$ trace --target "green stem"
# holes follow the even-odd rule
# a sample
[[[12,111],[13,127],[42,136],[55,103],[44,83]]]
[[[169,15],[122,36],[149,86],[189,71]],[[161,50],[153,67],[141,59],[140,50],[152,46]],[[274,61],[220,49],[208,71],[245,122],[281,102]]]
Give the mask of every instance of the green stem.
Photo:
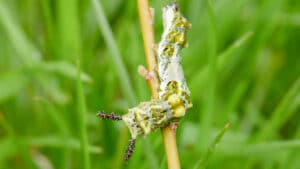
[[[86,128],[86,112],[87,114],[85,100],[83,92],[83,88],[82,86],[80,74],[81,74],[80,66],[80,62],[78,59],[77,64],[77,106],[79,125],[79,130],[81,144],[82,150],[82,157],[84,165],[84,169],[90,169],[90,161],[88,143],[88,138]]]
[[[205,106],[201,121],[202,129],[203,129],[201,135],[206,136],[200,140],[202,140],[202,148],[206,146],[207,146],[208,140],[209,133],[213,119],[213,118],[215,111],[216,94],[217,80],[217,64],[216,57],[217,43],[216,26],[214,12],[213,7],[210,0],[208,0],[208,18],[209,16],[208,23],[208,59],[209,61],[208,66],[209,84],[207,87],[207,97]]]

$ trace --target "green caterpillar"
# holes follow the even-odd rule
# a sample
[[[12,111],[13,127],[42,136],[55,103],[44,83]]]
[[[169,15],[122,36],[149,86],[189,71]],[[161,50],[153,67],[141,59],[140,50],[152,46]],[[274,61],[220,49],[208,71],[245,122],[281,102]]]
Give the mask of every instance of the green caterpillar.
[[[131,134],[131,139],[126,153],[124,158],[127,162],[132,154],[134,147],[136,138],[142,135],[146,135],[157,129],[165,126],[173,122],[179,121],[180,118],[184,116],[187,110],[193,106],[190,99],[190,93],[185,80],[181,62],[181,49],[187,46],[186,34],[191,25],[181,14],[177,3],[171,3],[163,8],[163,17],[164,31],[161,40],[158,45],[157,54],[158,67],[155,71],[160,81],[159,92],[159,98],[145,102],[141,102],[138,106],[131,108],[122,116],[114,114],[108,114],[101,112],[96,115],[104,119],[123,120],[129,129]]]

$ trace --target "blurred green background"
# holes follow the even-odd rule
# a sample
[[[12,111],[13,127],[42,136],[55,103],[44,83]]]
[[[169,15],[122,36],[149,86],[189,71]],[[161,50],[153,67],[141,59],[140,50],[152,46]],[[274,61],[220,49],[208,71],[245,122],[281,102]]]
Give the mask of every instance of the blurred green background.
[[[121,122],[102,121],[96,117],[96,112],[100,110],[122,113],[139,102],[149,100],[150,92],[146,82],[137,73],[137,65],[145,65],[144,51],[137,10],[137,2],[132,0],[0,0],[0,169],[50,169],[54,168],[63,169],[91,168],[112,169],[128,168],[135,169],[167,169],[161,134],[158,130],[144,138],[138,139],[135,151],[128,165],[124,164],[123,159],[129,136],[127,129]],[[189,85],[194,106],[181,121],[177,133],[177,144],[183,169],[196,169],[207,164],[210,169],[300,169],[300,22],[300,0],[216,0],[211,2],[212,6],[206,0],[178,0],[182,11],[192,24],[192,28],[188,33],[189,47],[183,50],[183,65],[187,81]],[[150,5],[156,9],[155,22],[156,41],[159,41],[162,30],[161,8],[171,1],[151,0]],[[208,160],[207,151],[217,134],[228,121],[231,126]],[[81,69],[77,66],[80,60]]]

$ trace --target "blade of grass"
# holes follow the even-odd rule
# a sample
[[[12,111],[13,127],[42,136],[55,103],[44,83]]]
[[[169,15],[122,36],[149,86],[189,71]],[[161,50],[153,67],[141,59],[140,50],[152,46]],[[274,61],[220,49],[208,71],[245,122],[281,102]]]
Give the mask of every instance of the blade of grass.
[[[154,155],[152,146],[149,140],[149,139],[144,138],[146,139],[144,139],[145,145],[144,143],[145,147],[145,152],[149,152],[147,156],[148,163],[150,168],[159,168],[158,162],[156,156]]]
[[[48,135],[46,136],[31,137],[22,139],[27,144],[34,147],[42,147],[40,148],[47,147],[55,148],[59,149],[67,147],[69,149],[81,151],[81,141],[74,138],[69,137],[65,138],[61,138],[60,136]],[[100,147],[92,145],[88,145],[88,153],[98,154],[102,154],[103,153],[103,149]]]
[[[216,25],[213,6],[212,2],[209,0],[207,2],[208,7],[207,12],[208,18],[208,43],[207,41],[208,48],[207,46],[208,52],[208,79],[209,85],[207,85],[207,97],[205,100],[204,110],[201,116],[201,120],[200,125],[202,130],[201,131],[201,135],[204,136],[201,140],[201,144],[202,148],[207,146],[208,144],[208,138],[213,120],[213,118],[215,110],[216,97],[217,77],[217,63],[216,58],[217,44],[217,40]]]
[[[0,141],[0,165],[2,161],[4,161],[9,158],[13,157],[16,153],[16,151],[14,147],[13,142],[11,138],[7,137],[8,138],[2,138]]]
[[[132,85],[130,81],[129,75],[121,58],[122,58],[120,54],[115,41],[113,37],[113,34],[105,15],[102,6],[100,2],[96,0],[92,0],[93,3],[92,3],[96,13],[96,16],[98,20],[98,24],[104,38],[106,44],[110,53],[116,68],[121,84],[120,86],[124,95],[124,96],[128,101],[131,106],[135,105],[137,103],[135,99],[135,96]]]
[[[285,159],[284,166],[286,166],[287,169],[294,169],[296,166],[296,168],[300,166],[299,158],[300,159],[299,149],[295,149],[293,150],[287,155]],[[295,139],[300,140],[300,125],[298,125],[298,127],[295,133],[294,138]],[[299,98],[300,100],[300,97]]]
[[[49,48],[50,54],[51,55],[55,57],[57,57],[59,51],[56,49],[60,49],[59,48],[58,44],[55,42],[59,40],[58,39],[57,32],[54,26],[53,14],[51,8],[52,10],[50,0],[45,0],[41,1],[41,3],[42,8],[43,16],[45,23],[44,23],[45,25],[47,36],[46,35],[47,48]]]
[[[17,71],[15,72],[9,72],[0,75],[0,103],[19,94],[24,88],[27,84],[27,80],[28,81],[21,72]]]
[[[71,135],[70,134],[70,132],[69,128],[66,123],[63,116],[62,115],[55,107],[55,105],[51,104],[49,101],[44,98],[40,97],[37,96],[36,98],[35,96],[35,100],[40,102],[45,110],[46,113],[48,114],[49,118],[52,122],[62,135],[67,136]]]
[[[24,138],[20,138],[24,144],[25,145],[32,147],[41,148],[52,148],[61,149],[65,147],[69,149],[79,151],[81,150],[80,141],[74,138],[69,137],[67,138],[62,138],[59,136],[52,135],[48,135],[46,136],[41,136]],[[4,159],[5,158],[11,157],[16,154],[18,150],[14,144],[14,141],[10,138],[5,138],[7,139],[2,139],[0,142],[0,160]],[[88,145],[89,153],[94,154],[103,154],[104,152],[102,148],[102,147],[95,146],[93,145]]]
[[[217,151],[218,154],[222,154],[226,156],[233,156],[242,157],[240,156],[247,157],[253,157],[257,158],[262,157],[268,158],[270,154],[276,153],[280,154],[285,151],[293,150],[298,149],[300,148],[300,140],[293,139],[295,140],[278,141],[274,141],[264,142],[252,144],[236,144],[236,143],[233,145],[229,143],[219,148]]]
[[[0,25],[2,25],[11,43],[24,65],[29,66],[37,65],[35,64],[40,61],[40,53],[37,49],[30,41],[23,31],[17,23],[15,23],[15,19],[13,19],[12,15],[10,12],[8,7],[6,6],[4,1],[0,1]]]
[[[229,123],[227,123],[223,129],[219,132],[211,144],[206,152],[203,156],[196,164],[194,167],[194,169],[203,169],[207,168],[207,166],[209,162],[209,160],[213,154],[215,150],[218,143],[220,142],[228,128],[229,128]]]
[[[243,66],[241,70],[240,68],[241,75],[239,76],[252,76],[255,71],[256,66],[258,61],[259,55],[263,48],[264,47],[268,44],[267,42],[272,36],[272,34],[275,29],[279,24],[276,20],[277,17],[285,5],[283,0],[265,0],[261,5],[259,12],[257,12],[255,17],[253,17],[253,20],[248,22],[248,25],[246,29],[250,29],[255,31],[257,33],[254,40],[252,41],[248,48],[243,49],[248,51],[246,51],[244,51],[245,55],[243,61]],[[251,47],[251,51],[247,50]]]
[[[43,104],[42,105],[49,118],[52,122],[57,128],[63,140],[66,140],[70,135],[70,131],[66,121],[62,114],[56,109],[55,105],[52,104],[45,99],[40,97],[36,97],[35,100],[36,100]],[[59,168],[63,169],[67,168],[69,162],[70,162],[69,158],[71,153],[69,149],[67,142],[66,144],[63,144],[62,149],[60,155],[61,156],[60,161],[61,163]]]
[[[98,22],[99,27],[102,32],[103,37],[113,60],[115,69],[116,69],[119,80],[121,83],[120,87],[124,96],[128,102],[130,106],[132,106],[136,104],[135,96],[133,88],[131,83],[130,82],[130,78],[128,72],[125,67],[125,65],[123,62],[115,41],[113,37],[113,34],[105,15],[103,9],[102,5],[99,1],[95,0],[91,0],[95,11]],[[123,162],[123,148],[127,146],[128,134],[128,130],[124,128],[122,129],[121,130],[122,134],[121,135],[118,142],[118,146],[115,158],[115,162],[116,161],[113,165],[116,169],[120,169]]]
[[[300,13],[283,13],[281,17],[280,17],[278,22],[282,24],[285,24],[293,26],[298,26],[299,28],[300,24]]]
[[[70,61],[74,61],[74,57],[78,57],[81,56],[81,47],[80,26],[78,10],[80,8],[78,7],[79,1],[77,0],[60,0],[58,1],[57,2],[57,14],[59,31],[60,47],[56,49],[60,51],[61,57],[66,59]]]
[[[251,37],[253,36],[253,32],[251,31],[249,31],[244,34],[238,39],[231,44],[226,50],[220,53],[217,57],[217,71],[219,72],[224,69],[226,65],[234,55],[242,46],[246,44]],[[193,91],[193,93],[201,93],[204,89],[206,81],[207,82],[209,77],[208,72],[208,66],[205,66],[197,72],[195,74],[191,79],[191,91]]]
[[[6,120],[4,117],[4,115],[0,114],[0,127],[2,127],[3,128],[5,132],[7,132],[8,137],[11,141],[12,149],[16,148],[16,152],[21,156],[22,160],[24,160],[25,168],[38,169],[36,165],[33,161],[30,154],[28,146],[21,141],[23,140],[19,138],[16,134],[14,130]]]
[[[84,169],[90,169],[90,160],[88,146],[88,138],[86,128],[86,112],[87,114],[85,100],[84,96],[83,89],[81,81],[81,75],[80,62],[81,61],[77,60],[77,87],[76,91],[77,95],[77,109],[79,125],[79,130],[81,146],[82,156]]]
[[[296,109],[300,104],[299,94],[300,88],[300,79],[299,77],[296,81],[283,98],[275,109],[270,119],[265,123],[264,128],[263,128],[255,134],[251,140],[253,142],[262,141],[271,139],[275,135],[279,128],[280,127],[292,116]],[[252,159],[246,164],[245,165],[247,169],[250,169],[255,163],[256,159]]]
[[[225,107],[224,112],[224,116],[222,116],[226,118],[223,118],[224,120],[230,118],[230,115],[233,114],[234,111],[236,111],[238,104],[241,100],[242,97],[246,91],[247,88],[249,84],[249,82],[250,81],[246,80],[238,84],[236,88],[232,91],[232,95],[231,96],[228,100],[227,105]],[[231,124],[233,124],[235,123],[231,121]]]
[[[76,79],[77,77],[77,72],[76,67],[72,64],[68,62],[64,61],[49,61],[45,62],[42,62],[37,66],[38,70],[43,71],[47,71],[45,72],[51,73],[51,72],[59,74],[72,79]],[[91,83],[92,81],[91,77],[86,73],[82,72],[81,73],[81,80],[84,82]]]
[[[167,167],[165,163],[166,163],[166,158],[164,156],[161,161],[161,163],[159,169],[163,169]]]
[[[264,128],[260,131],[256,135],[253,140],[266,140],[271,138],[286,121],[290,118],[300,105],[300,98],[299,100],[300,94],[299,96],[300,90],[300,78],[298,78],[295,83],[294,83],[286,94],[275,109],[271,114],[272,114],[271,118],[264,124]]]

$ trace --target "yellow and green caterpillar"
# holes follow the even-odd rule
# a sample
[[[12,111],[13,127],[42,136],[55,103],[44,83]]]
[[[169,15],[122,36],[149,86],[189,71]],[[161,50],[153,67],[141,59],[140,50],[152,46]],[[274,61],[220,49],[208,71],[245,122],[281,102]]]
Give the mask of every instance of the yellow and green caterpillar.
[[[159,99],[151,99],[150,101],[142,102],[137,106],[129,109],[123,116],[114,114],[107,114],[100,111],[97,115],[104,119],[123,120],[129,129],[131,134],[131,139],[126,153],[124,158],[127,162],[133,151],[135,140],[138,136],[146,135],[155,130],[177,121],[184,116],[187,110],[193,106],[190,99],[190,93],[185,80],[181,62],[181,49],[187,46],[187,41],[186,34],[191,25],[181,14],[177,3],[171,3],[163,8],[163,19],[164,31],[161,40],[158,45],[157,54],[157,59],[158,63],[157,70],[155,70],[160,82],[159,91]]]

